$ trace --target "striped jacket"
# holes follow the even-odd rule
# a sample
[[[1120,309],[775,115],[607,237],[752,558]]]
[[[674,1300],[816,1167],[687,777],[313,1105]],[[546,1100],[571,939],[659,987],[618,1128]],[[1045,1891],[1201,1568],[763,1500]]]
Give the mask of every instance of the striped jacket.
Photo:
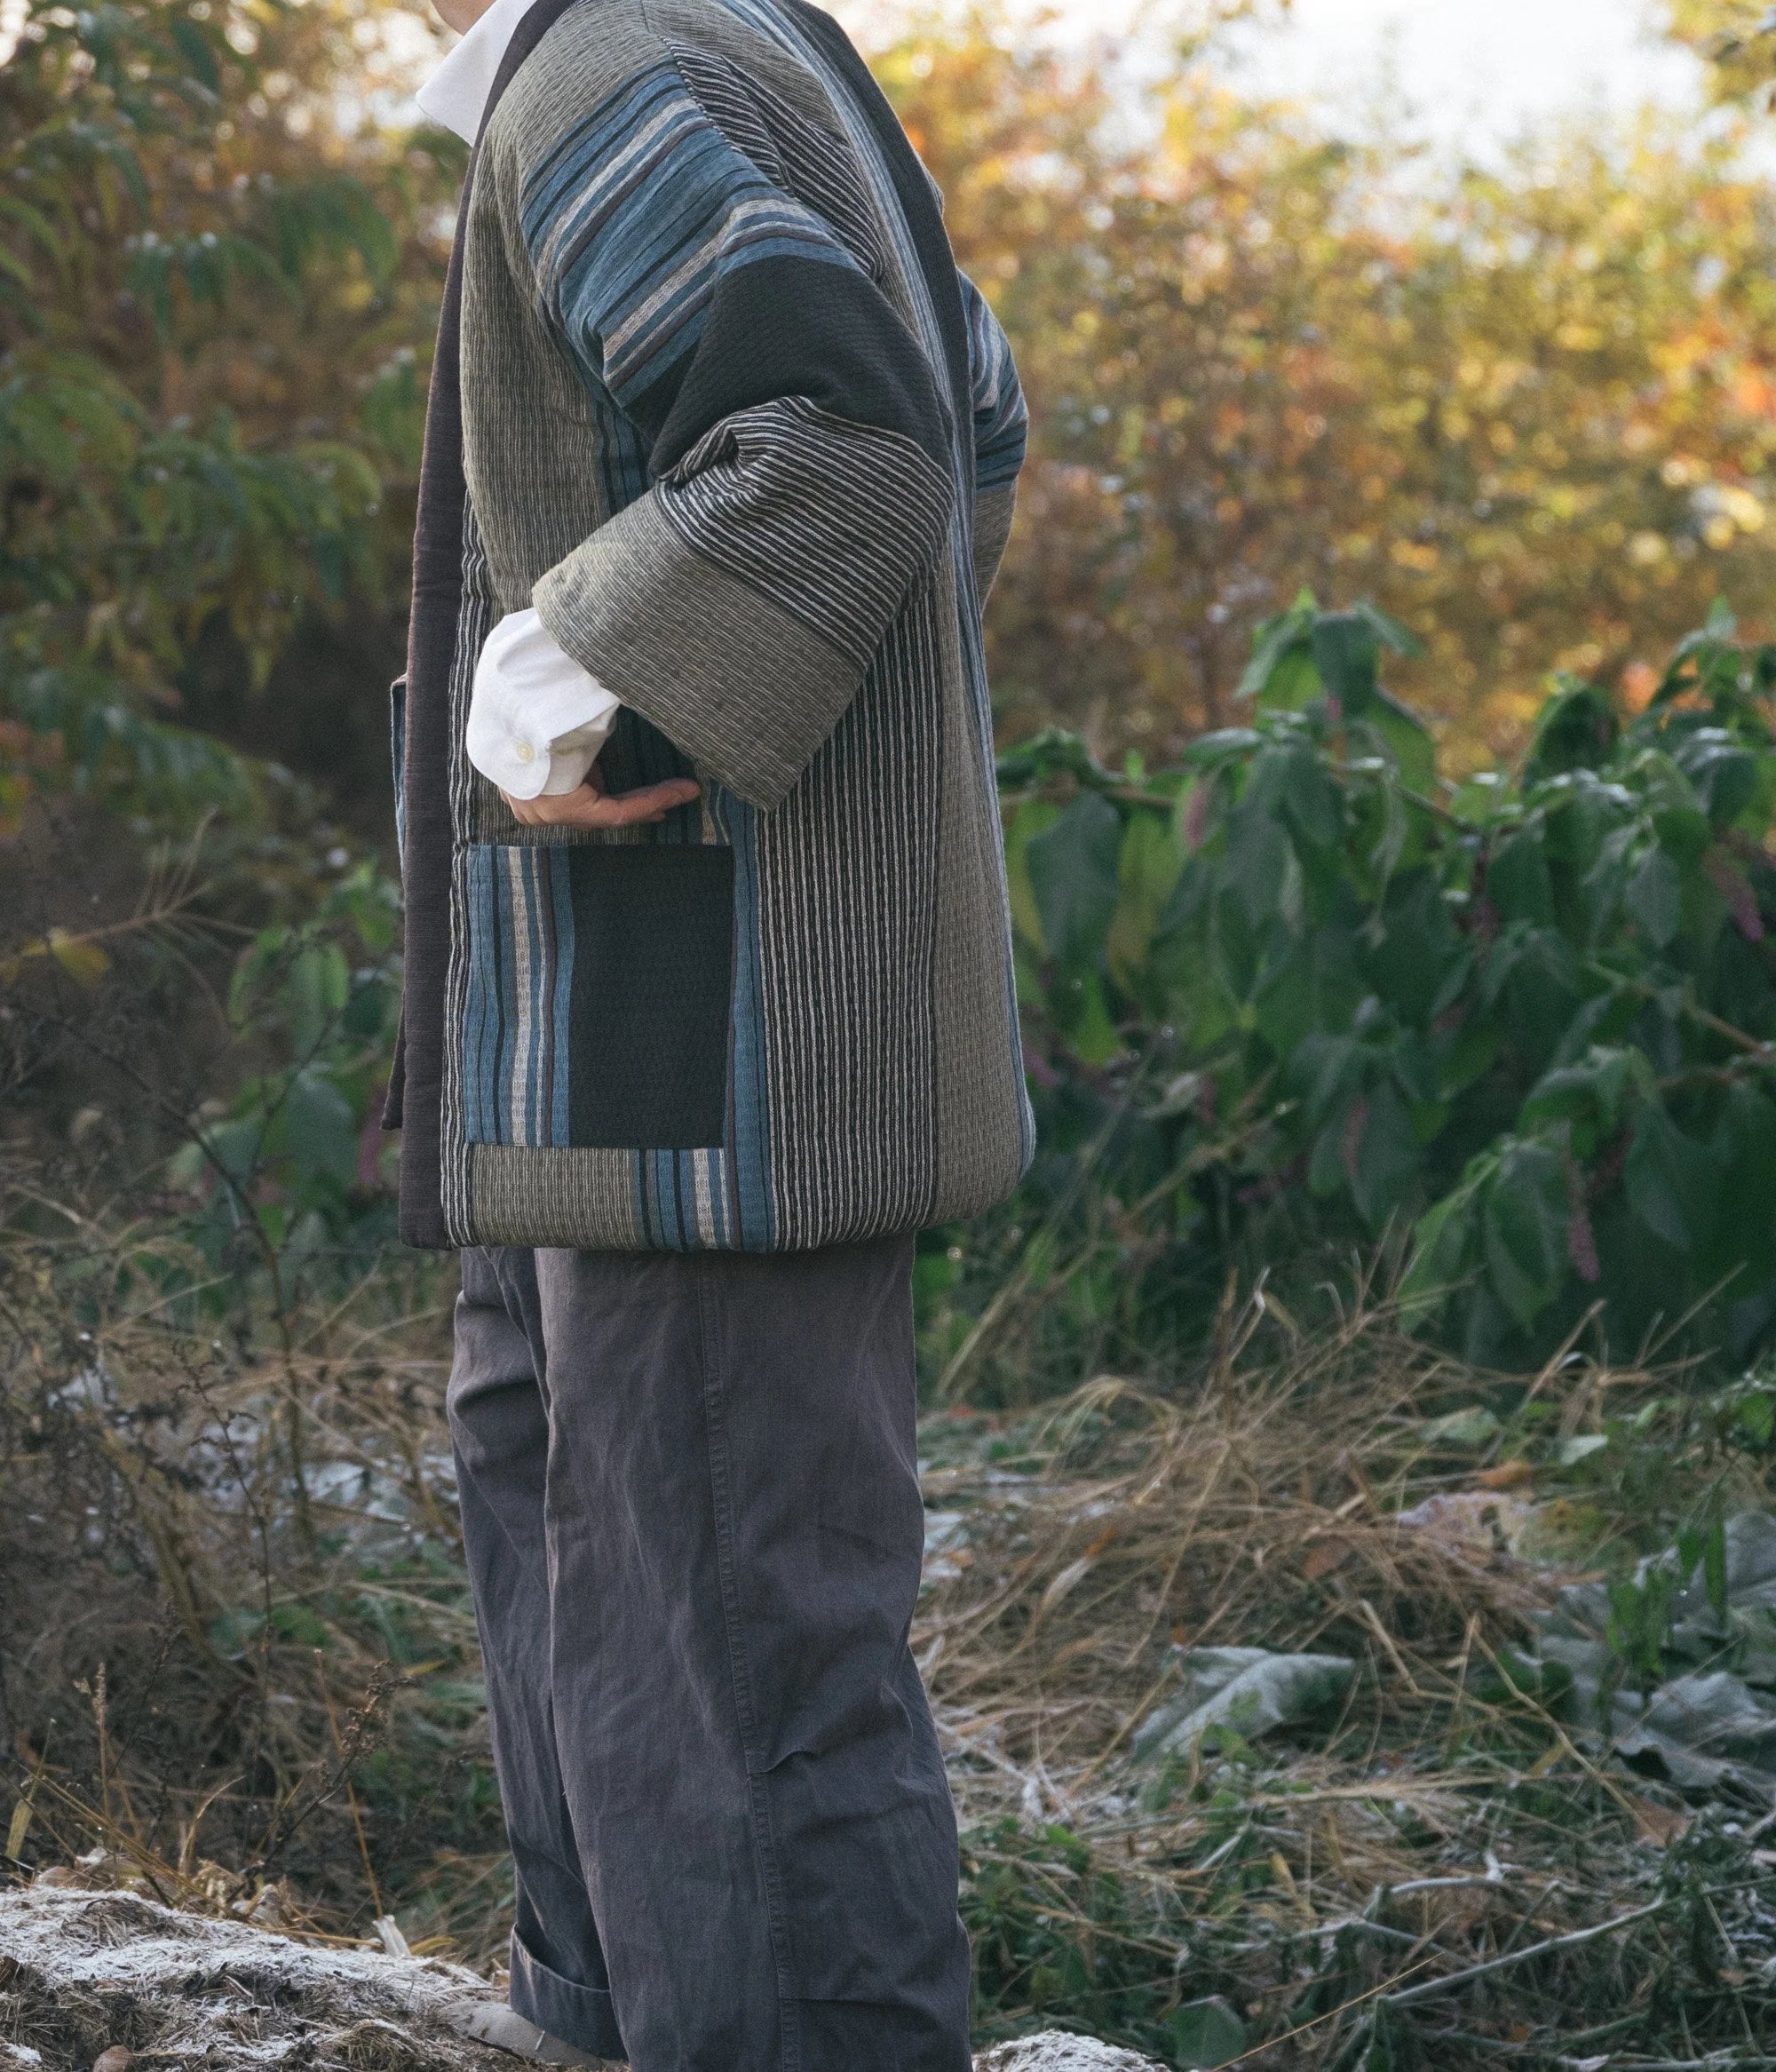
[[[404,1123],[400,1227],[412,1242],[778,1250],[904,1230],[980,1211],[1014,1186],[1033,1149],[1017,1030],[979,608],[1008,531],[1026,413],[1003,333],[950,254],[934,189],[868,73],[832,20],[800,0],[538,0],[508,52],[465,188],[428,416],[400,757],[408,965],[397,1117]],[[657,827],[594,834],[521,827],[462,749],[478,650],[500,615],[533,604],[558,643],[625,702],[601,766],[612,790],[693,772],[702,796]]]

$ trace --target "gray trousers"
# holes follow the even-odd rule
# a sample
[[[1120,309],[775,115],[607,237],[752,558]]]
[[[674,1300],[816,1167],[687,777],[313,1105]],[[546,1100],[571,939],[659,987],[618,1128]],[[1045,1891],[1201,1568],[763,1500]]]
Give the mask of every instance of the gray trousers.
[[[957,1833],[934,1729],[908,1637],[918,1586],[924,1522],[916,1474],[909,1239],[779,1256],[505,1250],[465,1251],[448,1408],[457,1459],[463,1527],[486,1664],[495,1758],[517,1875],[511,2003],[550,2034],[644,2072],[967,2072],[968,1951],[957,1912]]]

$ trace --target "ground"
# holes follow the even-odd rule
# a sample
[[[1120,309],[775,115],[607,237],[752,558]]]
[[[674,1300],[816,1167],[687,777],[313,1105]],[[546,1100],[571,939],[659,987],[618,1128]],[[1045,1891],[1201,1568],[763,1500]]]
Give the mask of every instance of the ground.
[[[487,1996],[486,1982],[456,1965],[295,1941],[251,1925],[178,1913],[130,1892],[87,1892],[42,1882],[0,1897],[0,2072],[83,2072],[105,2060],[103,2072],[143,2072],[170,2061],[185,2072],[269,2072],[277,2068],[344,2067],[357,2072],[510,2072],[514,2060],[457,2037],[448,2023],[452,2007]],[[977,2060],[976,2072],[1141,2072],[1147,2060],[1086,2039],[1052,2033],[995,2049]]]

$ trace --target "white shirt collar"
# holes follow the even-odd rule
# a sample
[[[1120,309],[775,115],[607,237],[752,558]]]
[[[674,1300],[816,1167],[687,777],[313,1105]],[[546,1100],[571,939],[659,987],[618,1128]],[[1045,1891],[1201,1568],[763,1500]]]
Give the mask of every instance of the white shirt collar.
[[[512,36],[535,0],[494,0],[488,9],[446,56],[416,96],[420,108],[429,120],[453,131],[472,145],[477,139],[493,84]]]

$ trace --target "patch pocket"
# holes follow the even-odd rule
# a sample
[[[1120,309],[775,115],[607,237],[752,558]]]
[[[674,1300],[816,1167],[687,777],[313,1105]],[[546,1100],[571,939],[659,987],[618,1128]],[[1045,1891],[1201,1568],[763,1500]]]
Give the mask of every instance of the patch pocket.
[[[721,1144],[725,1117],[733,929],[733,855],[725,845],[479,845],[467,851],[468,983],[463,1041],[465,1134],[471,1143],[636,1149],[693,1149]]]

